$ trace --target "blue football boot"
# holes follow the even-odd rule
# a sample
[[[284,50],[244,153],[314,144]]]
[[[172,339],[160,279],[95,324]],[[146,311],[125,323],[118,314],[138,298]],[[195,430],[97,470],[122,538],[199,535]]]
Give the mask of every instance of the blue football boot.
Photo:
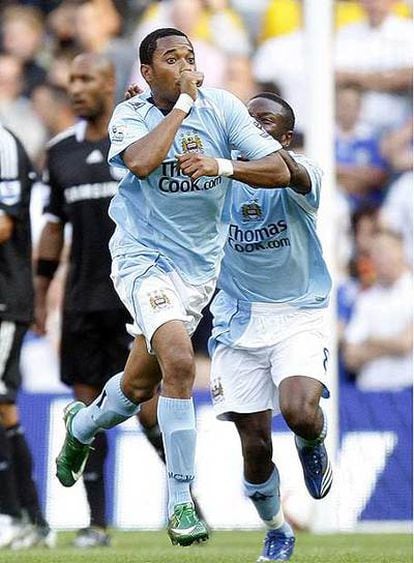
[[[265,537],[262,553],[257,560],[257,563],[269,561],[285,561],[290,560],[293,553],[295,542],[295,538],[292,530],[292,535],[287,535],[284,533],[277,530],[268,530],[268,531]]]
[[[323,442],[307,446],[299,445],[297,436],[295,436],[295,443],[302,466],[306,486],[311,496],[316,499],[322,499],[327,495],[331,487],[333,479],[333,475],[332,468],[325,446]]]

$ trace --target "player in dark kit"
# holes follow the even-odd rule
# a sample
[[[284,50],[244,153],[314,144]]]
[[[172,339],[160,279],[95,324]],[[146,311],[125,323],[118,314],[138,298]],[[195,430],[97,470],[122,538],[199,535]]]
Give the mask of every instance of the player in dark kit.
[[[32,320],[33,310],[33,294],[31,260],[31,241],[29,208],[31,187],[35,176],[29,159],[21,143],[7,130],[0,125],[0,548],[23,549],[37,545],[54,546],[55,537],[41,511],[35,484],[32,477],[33,463],[22,426],[16,400],[21,381],[19,366],[20,354],[24,336]],[[30,523],[24,524],[22,517],[22,508],[26,513]]]
[[[63,314],[61,344],[61,380],[72,388],[76,398],[88,404],[98,396],[107,380],[115,373],[122,369],[128,356],[131,339],[124,325],[130,321],[129,316],[114,290],[110,279],[111,261],[107,245],[115,227],[108,215],[109,202],[117,189],[119,175],[106,162],[109,145],[107,129],[113,107],[114,71],[111,63],[102,56],[85,54],[75,58],[70,70],[69,91],[75,113],[81,118],[78,123],[55,137],[48,145],[45,178],[50,187],[50,198],[45,210],[47,220],[40,238],[36,280],[36,322],[38,331],[43,334],[46,329],[46,303],[49,286],[59,264],[64,243],[64,226],[68,221],[72,226],[72,238]],[[106,433],[100,432],[85,469],[84,480],[90,512],[90,527],[79,531],[74,543],[78,547],[106,546],[111,541],[106,529],[104,467],[108,447]],[[157,432],[149,429],[157,440]]]

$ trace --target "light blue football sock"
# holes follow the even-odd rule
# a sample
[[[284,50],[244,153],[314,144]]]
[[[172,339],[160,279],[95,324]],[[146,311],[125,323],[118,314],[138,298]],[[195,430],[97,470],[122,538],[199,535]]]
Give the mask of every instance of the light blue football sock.
[[[244,480],[244,487],[246,495],[251,499],[260,517],[269,529],[275,529],[279,530],[287,535],[294,535],[289,525],[285,523],[280,501],[279,482],[279,473],[275,465],[274,470],[269,478],[266,482],[259,484],[255,484]]]
[[[108,429],[128,419],[139,411],[140,406],[127,399],[120,386],[123,373],[122,372],[112,377],[106,384],[101,393],[89,406],[80,410],[73,418],[71,428],[71,432],[76,439],[85,444],[91,443],[95,435],[99,430]]]
[[[190,490],[190,485],[194,479],[196,436],[195,415],[193,399],[177,399],[160,396],[158,404],[158,421],[162,433],[166,459],[166,466],[169,497],[168,502],[168,509],[169,517],[173,514],[175,505],[192,501]]]
[[[312,440],[305,439],[300,436],[296,434],[296,442],[297,446],[301,449],[307,447],[315,446],[321,443],[325,440],[327,433],[327,419],[326,415],[321,407],[319,407],[321,410],[323,418],[323,426],[320,435],[316,438]]]

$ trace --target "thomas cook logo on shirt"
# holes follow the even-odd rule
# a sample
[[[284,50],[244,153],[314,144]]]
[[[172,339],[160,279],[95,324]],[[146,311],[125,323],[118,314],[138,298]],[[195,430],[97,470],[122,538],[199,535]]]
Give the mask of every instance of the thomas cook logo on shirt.
[[[113,125],[111,128],[111,141],[115,143],[122,143],[125,137],[126,130],[126,126],[124,125]]]
[[[204,151],[202,141],[198,134],[194,133],[195,134],[184,134],[181,138],[181,145],[183,153],[203,153]]]
[[[149,301],[152,308],[155,312],[161,310],[171,307],[171,302],[169,298],[164,291],[157,291],[149,295]]]
[[[241,206],[241,211],[243,222],[253,221],[260,220],[263,214],[261,206],[258,204],[257,200],[251,201],[253,202],[246,203]]]

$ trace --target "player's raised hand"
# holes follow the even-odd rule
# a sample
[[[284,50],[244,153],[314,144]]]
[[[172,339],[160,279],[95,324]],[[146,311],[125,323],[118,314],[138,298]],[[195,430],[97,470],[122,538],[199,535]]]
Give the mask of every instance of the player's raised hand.
[[[216,159],[202,154],[194,153],[190,153],[177,156],[178,164],[181,171],[192,179],[195,180],[203,176],[218,176],[218,164]]]
[[[197,97],[197,88],[201,86],[203,82],[204,78],[204,73],[187,69],[182,71],[180,77],[179,81],[180,89],[180,93],[185,93],[191,96],[194,101]]]
[[[138,84],[134,83],[129,85],[125,93],[124,94],[124,100],[128,100],[137,95],[141,94],[144,90],[140,88]]]

